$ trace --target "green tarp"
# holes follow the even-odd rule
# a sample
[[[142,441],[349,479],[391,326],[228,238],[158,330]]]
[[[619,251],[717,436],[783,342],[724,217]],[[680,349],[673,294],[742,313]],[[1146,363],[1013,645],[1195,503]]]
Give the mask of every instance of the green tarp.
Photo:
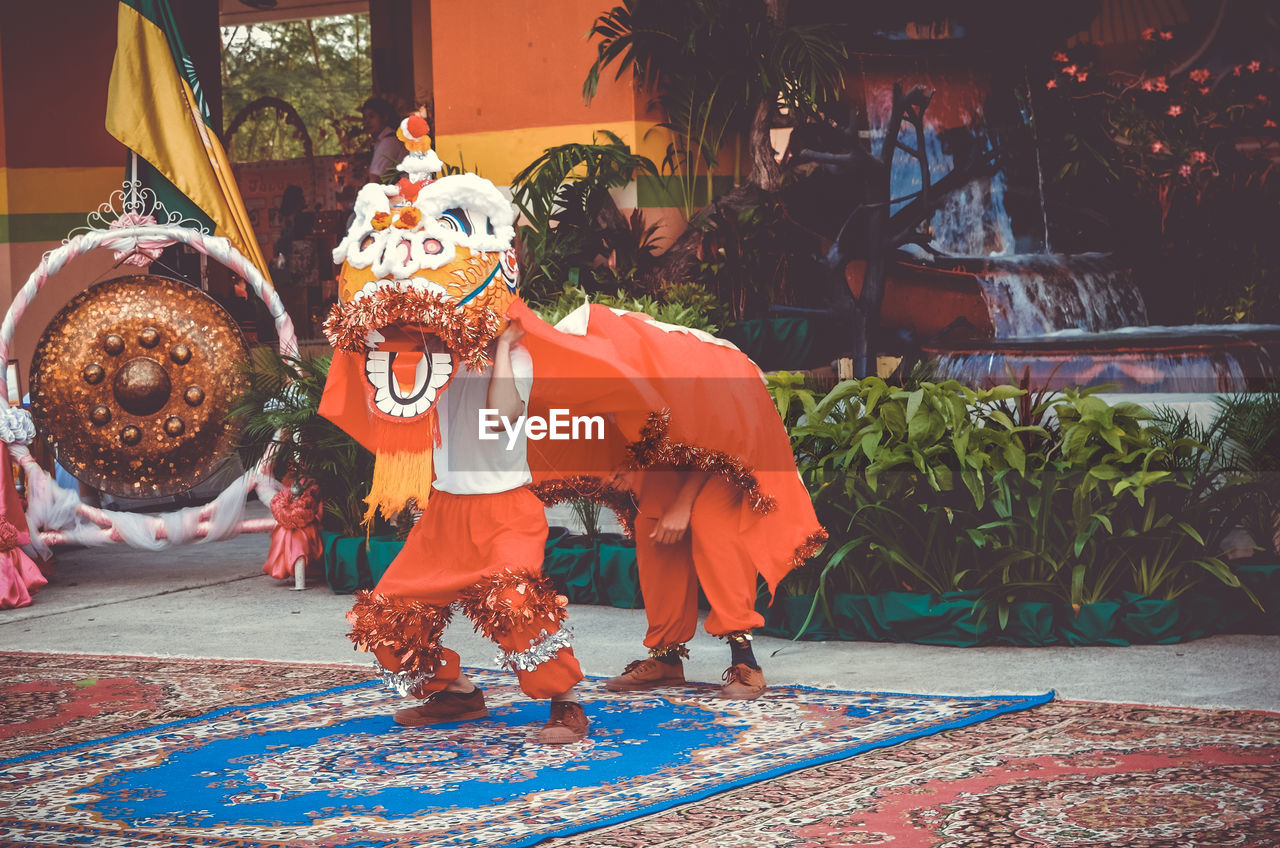
[[[977,593],[949,593],[938,596],[901,592],[873,595],[837,594],[815,604],[813,595],[779,595],[770,606],[762,596],[758,608],[766,619],[764,635],[811,640],[892,641],[963,647],[994,644],[1019,646],[1169,644],[1223,632],[1280,633],[1280,565],[1246,565],[1233,568],[1264,606],[1260,611],[1239,591],[1218,585],[1171,600],[1159,600],[1126,593],[1122,598],[1084,605],[1077,611],[1061,603],[1023,601],[1011,604],[1003,629],[995,609],[984,604]],[[632,609],[642,607],[634,545],[620,536],[605,533],[593,540],[556,526],[548,536],[543,571],[572,604],[596,604]],[[374,586],[404,544],[388,536],[341,537],[326,531],[323,535],[325,576],[334,593],[345,594]]]

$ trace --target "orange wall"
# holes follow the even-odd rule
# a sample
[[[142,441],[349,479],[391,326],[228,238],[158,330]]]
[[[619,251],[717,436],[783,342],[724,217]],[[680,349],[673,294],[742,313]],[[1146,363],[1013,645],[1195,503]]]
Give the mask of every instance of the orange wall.
[[[634,102],[628,77],[616,84],[608,72],[590,108],[583,103],[581,86],[597,50],[584,36],[597,16],[610,5],[603,0],[538,0],[516,4],[506,0],[432,0],[433,72],[438,133],[450,135],[506,129],[577,124],[587,122],[635,120]]]
[[[584,38],[597,16],[612,5],[604,0],[540,0],[518,3],[507,0],[433,0],[431,7],[432,66],[438,154],[450,164],[462,163],[499,185],[510,184],[511,177],[550,146],[574,142],[590,142],[595,129],[609,129],[635,148],[652,122],[639,109],[629,74],[616,81],[612,70],[606,73],[590,106],[582,100],[582,84],[596,54],[595,42]]]

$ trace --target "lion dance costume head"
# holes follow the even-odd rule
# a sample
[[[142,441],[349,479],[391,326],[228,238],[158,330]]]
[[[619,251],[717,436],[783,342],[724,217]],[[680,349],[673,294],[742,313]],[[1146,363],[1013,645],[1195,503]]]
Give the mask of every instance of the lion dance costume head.
[[[488,364],[488,344],[507,326],[506,310],[516,301],[518,265],[514,248],[514,215],[511,205],[491,182],[469,172],[436,178],[443,166],[431,147],[426,121],[414,115],[402,122],[397,134],[410,152],[398,168],[406,175],[395,185],[368,184],[359,191],[350,228],[332,256],[339,265],[339,299],[323,327],[335,353],[329,381],[346,380],[341,399],[326,398],[326,404],[364,402],[370,419],[357,438],[378,455],[367,519],[380,507],[387,517],[399,511],[411,498],[424,505],[431,486],[431,450],[438,437],[436,405],[458,367],[482,369]]]

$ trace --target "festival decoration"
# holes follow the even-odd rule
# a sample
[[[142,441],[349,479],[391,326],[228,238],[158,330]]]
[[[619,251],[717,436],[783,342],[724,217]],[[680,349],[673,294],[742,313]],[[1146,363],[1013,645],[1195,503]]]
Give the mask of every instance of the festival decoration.
[[[225,416],[233,397],[244,388],[241,365],[248,360],[248,348],[234,320],[211,298],[193,286],[154,275],[111,278],[77,295],[51,321],[37,346],[31,369],[31,401],[34,418],[59,463],[75,477],[111,495],[136,498],[167,496],[193,488],[227,459],[239,432],[235,422]]]
[[[442,663],[444,652],[440,639],[452,616],[452,607],[431,605],[423,602],[388,597],[369,590],[356,592],[355,603],[346,616],[353,630],[347,635],[360,647],[370,652],[382,646],[399,651],[407,645],[420,647],[403,653],[401,669],[398,673],[385,672],[383,680],[406,696],[415,691],[418,685],[433,678]]]
[[[302,485],[297,481],[286,480],[286,485],[271,499],[270,510],[277,523],[271,534],[267,560],[263,567],[263,572],[277,579],[296,578],[298,567],[322,557],[323,546],[319,531],[324,509],[318,485]]]
[[[3,490],[0,500],[0,610],[25,606],[32,603],[32,595],[48,583],[46,579],[36,564],[21,547],[30,543],[30,537],[23,509],[12,479],[11,462],[0,460],[0,486]]]
[[[244,520],[245,497],[253,491],[267,505],[282,486],[271,475],[271,456],[233,481],[211,503],[163,514],[142,514],[96,508],[82,502],[78,492],[64,488],[36,462],[27,446],[36,435],[35,424],[24,409],[0,407],[0,438],[23,473],[27,515],[23,516],[13,480],[6,474],[0,481],[5,500],[4,518],[14,527],[24,552],[38,558],[49,558],[52,546],[67,543],[97,545],[124,542],[133,547],[154,550],[176,544],[229,538],[244,532],[270,532],[276,525],[276,518]],[[102,248],[125,254],[117,259],[150,258],[152,250],[170,244],[183,244],[224,265],[242,278],[266,306],[275,323],[282,353],[297,355],[297,345],[292,323],[269,280],[224,238],[213,237],[194,222],[164,208],[153,192],[130,180],[95,211],[60,246],[46,253],[13,299],[0,326],[0,357],[7,359],[19,323],[47,282],[77,258]],[[170,370],[196,363],[201,356],[220,357],[233,347],[234,334],[217,337],[208,349],[173,339],[170,347],[162,326],[130,326],[128,335],[101,328],[86,344],[100,344],[105,355],[120,342],[120,357],[133,345],[131,360],[150,359],[168,377]],[[100,386],[104,397],[119,402],[115,388],[118,377],[122,396],[149,409],[163,394],[157,370],[146,365],[111,371],[100,360],[101,376],[90,361],[81,363],[78,376],[85,394],[72,402],[92,423],[96,407],[107,403],[88,403],[88,393]],[[15,565],[0,564],[0,595],[15,605],[30,603],[29,591],[42,581],[22,559]],[[165,403],[209,409],[207,420],[222,423],[212,409],[212,398],[226,394],[211,383],[181,383],[176,395],[172,377]],[[182,418],[181,429],[164,414],[150,434],[154,439],[193,436],[195,418]],[[163,491],[171,482],[158,475],[147,481],[149,492]],[[63,449],[84,458],[83,447],[69,437]],[[65,336],[86,335],[79,326],[61,325]],[[45,405],[42,415],[56,419],[68,413]],[[141,352],[164,350],[166,365]],[[112,460],[105,456],[84,462],[86,469]],[[48,388],[50,375],[61,370],[53,364],[40,380]],[[202,389],[201,402],[193,404],[198,394],[187,391],[192,384]],[[5,376],[0,373],[0,395],[5,391]],[[143,435],[140,422],[131,422],[139,431],[139,444]],[[51,344],[44,350],[55,357]]]

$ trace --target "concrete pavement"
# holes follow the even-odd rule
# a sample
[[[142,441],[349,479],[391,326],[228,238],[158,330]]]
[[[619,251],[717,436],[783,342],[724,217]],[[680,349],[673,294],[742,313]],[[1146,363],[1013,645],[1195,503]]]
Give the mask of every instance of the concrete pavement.
[[[50,583],[28,608],[0,611],[0,650],[277,660],[365,664],[368,655],[354,652],[345,635],[351,597],[332,594],[319,574],[312,574],[307,591],[298,591],[261,573],[268,537],[259,535],[156,552],[138,551],[122,546],[60,549],[50,571]],[[1178,645],[1089,648],[951,648],[889,643],[800,643],[757,636],[756,652],[770,682],[901,692],[971,695],[1057,691],[1059,698],[1168,705],[1280,711],[1280,636],[1226,635]],[[574,605],[570,620],[576,633],[575,649],[589,675],[617,674],[628,660],[642,657],[643,611]],[[691,680],[716,681],[727,664],[727,648],[701,631],[693,643],[686,673]],[[467,665],[493,668],[494,649],[459,616],[445,637]],[[255,501],[247,514],[267,514]]]

